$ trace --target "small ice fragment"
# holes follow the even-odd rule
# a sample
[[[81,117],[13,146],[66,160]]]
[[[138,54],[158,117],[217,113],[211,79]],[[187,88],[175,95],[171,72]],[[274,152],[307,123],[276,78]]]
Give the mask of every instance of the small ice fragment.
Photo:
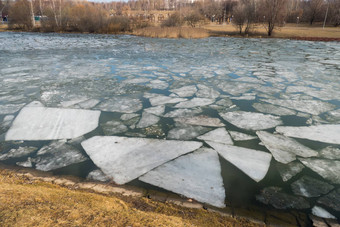
[[[138,177],[163,164],[179,156],[195,150],[202,146],[202,143],[193,141],[179,141],[163,140],[140,138],[131,138],[110,136],[104,137],[96,136],[82,142],[83,147],[92,160],[107,176],[111,177],[118,184],[124,184]]]
[[[176,105],[175,108],[192,108],[196,107],[205,106],[209,105],[215,102],[215,100],[214,99],[202,98],[194,98],[190,100],[182,102]]]
[[[27,157],[29,158],[25,161],[21,162],[16,162],[16,165],[28,168],[32,168],[33,166],[31,157]]]
[[[334,190],[330,193],[322,197],[318,200],[318,203],[333,209],[339,212],[340,210],[340,188]]]
[[[194,125],[206,126],[211,127],[222,127],[225,125],[217,118],[211,118],[207,116],[203,115],[199,115],[201,116],[186,117],[178,118],[174,119],[175,121],[183,124]]]
[[[139,116],[139,114],[136,114],[132,113],[130,114],[123,114],[120,119],[123,121],[127,121],[134,118]]]
[[[103,111],[114,112],[129,113],[133,113],[139,111],[141,108],[142,110],[142,104],[140,100],[126,97],[113,97],[109,99],[104,101],[98,105],[97,105],[96,109],[102,110]]]
[[[202,109],[200,108],[195,108],[191,109],[177,109],[169,112],[164,115],[164,117],[174,118],[177,117],[186,117],[193,116],[202,112]]]
[[[150,97],[149,100],[152,106],[164,105],[165,104],[171,104],[185,101],[188,99],[182,98],[171,97],[160,95],[158,95],[154,97]]]
[[[191,85],[189,86],[185,86],[180,88],[169,90],[172,92],[176,94],[180,97],[190,97],[194,95],[197,91],[197,89],[195,85]]]
[[[199,88],[197,89],[199,89],[197,93],[196,94],[197,97],[206,98],[216,99],[217,98],[220,96],[220,93],[212,88],[209,87],[201,84],[200,84],[196,86]]]
[[[294,194],[306,197],[317,197],[323,194],[327,194],[329,192],[335,187],[323,181],[318,180],[307,176],[303,176],[303,177],[296,181],[291,184],[292,192],[293,190]]]
[[[185,196],[189,198],[192,198],[200,202],[206,203],[218,207],[225,207],[224,200],[225,202],[225,191],[221,174],[221,169],[218,155],[213,149],[202,148],[190,154],[182,156],[174,160],[162,165],[140,177],[139,180]]]
[[[145,128],[155,124],[159,122],[158,121],[161,119],[159,117],[149,113],[145,112],[144,111],[140,120],[137,125],[137,128]]]
[[[0,154],[0,160],[6,160],[12,158],[18,158],[26,156],[36,151],[38,149],[35,147],[20,147],[16,149],[14,149],[14,148],[7,152],[8,153]]]
[[[231,145],[233,145],[233,142],[228,132],[225,128],[219,128],[205,134],[201,136],[197,137],[197,139],[219,143]]]
[[[165,109],[165,106],[159,105],[161,106],[157,106],[144,109],[145,112],[150,114],[154,114],[155,115],[160,116],[164,113]]]
[[[301,163],[297,162],[291,162],[287,164],[285,164],[277,163],[276,166],[279,173],[283,181],[285,182],[289,180],[296,175],[302,171],[305,167]]]
[[[105,135],[112,135],[122,133],[127,131],[129,129],[123,123],[119,121],[116,121],[112,120],[114,121],[110,121],[103,123],[100,124],[100,125],[102,128]]]
[[[190,140],[195,138],[209,131],[210,131],[210,129],[205,127],[199,126],[179,126],[181,127],[174,128],[169,131],[167,137],[168,139],[185,140]]]
[[[100,169],[96,169],[92,171],[87,175],[86,179],[91,180],[105,182],[110,181],[110,178],[103,173]]]
[[[312,214],[319,217],[329,219],[335,219],[337,218],[324,209],[318,206],[314,206],[312,209]]]

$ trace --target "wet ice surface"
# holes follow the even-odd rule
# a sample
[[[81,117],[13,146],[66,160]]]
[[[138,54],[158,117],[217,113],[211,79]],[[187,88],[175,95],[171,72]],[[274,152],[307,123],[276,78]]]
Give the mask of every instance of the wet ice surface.
[[[199,40],[184,40],[152,39],[127,36],[58,34],[0,33],[0,39],[7,42],[0,42],[0,140],[11,139],[4,145],[0,143],[0,154],[5,156],[4,163],[74,174],[94,180],[108,179],[98,169],[94,160],[85,160],[86,153],[79,143],[95,136],[114,135],[138,139],[142,137],[166,140],[178,140],[202,142],[204,147],[218,150],[223,182],[240,182],[244,188],[256,184],[262,188],[246,196],[252,200],[244,199],[245,203],[254,203],[256,196],[266,198],[257,200],[271,207],[301,209],[312,214],[312,207],[314,213],[324,213],[319,207],[340,219],[340,210],[335,202],[339,201],[340,101],[339,54],[340,48],[337,43],[306,42],[289,40],[214,38]],[[293,200],[299,198],[291,189],[311,188],[306,182],[295,183],[308,176],[336,189],[313,198],[302,197],[300,208]],[[51,147],[59,139],[73,139],[62,142],[67,149],[52,148],[57,152],[48,153],[23,151],[21,147],[36,147],[39,151],[45,146]],[[226,185],[225,193],[227,201],[232,192],[238,193],[238,186]],[[97,114],[95,118],[81,118],[83,111]],[[163,164],[177,163],[187,159],[174,158]],[[186,195],[181,187],[176,193],[192,197],[196,192]],[[176,176],[163,183],[169,191],[168,183],[177,180]],[[280,190],[273,189],[260,193],[262,189],[277,186]],[[202,170],[209,167],[207,163],[195,162],[202,164]],[[203,192],[211,189],[202,184]],[[148,154],[139,154],[146,159],[150,158]],[[166,170],[179,168],[177,164]],[[233,150],[224,148],[233,144]],[[31,112],[25,108],[40,110]],[[210,204],[220,205],[211,200]],[[234,170],[232,177],[228,172]],[[269,160],[271,153],[275,157]],[[188,174],[195,174],[186,169]],[[260,139],[255,135],[261,133]]]

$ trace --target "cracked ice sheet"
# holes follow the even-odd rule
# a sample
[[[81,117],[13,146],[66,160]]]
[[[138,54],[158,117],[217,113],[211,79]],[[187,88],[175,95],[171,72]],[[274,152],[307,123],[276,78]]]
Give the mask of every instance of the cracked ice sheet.
[[[331,182],[336,184],[340,184],[340,161],[334,160],[315,159],[309,158],[299,158],[299,159],[304,165],[312,170],[317,173],[325,179]]]
[[[340,125],[334,125],[330,124],[328,125],[322,125],[308,126],[298,127],[284,126],[280,126],[276,127],[276,131],[287,136],[297,138],[305,139],[322,142],[327,143],[336,144],[340,144]]]
[[[258,111],[264,113],[272,114],[275,115],[279,116],[292,115],[296,115],[296,111],[292,110],[282,107],[270,104],[258,103],[254,103],[252,106]]]
[[[227,121],[236,126],[243,129],[250,130],[260,130],[272,128],[282,124],[282,122],[279,117],[266,114],[257,113],[240,111],[233,111],[235,112],[219,113],[219,115]]]
[[[140,120],[137,125],[137,128],[145,128],[155,124],[159,122],[158,121],[161,119],[158,116],[145,112],[144,111]]]
[[[182,124],[195,125],[205,126],[212,127],[222,127],[225,125],[217,118],[211,118],[209,117],[204,115],[200,115],[200,116],[187,117],[179,118],[174,119],[175,122],[178,122]]]
[[[214,148],[222,157],[231,163],[242,171],[255,181],[258,182],[262,180],[266,175],[270,166],[272,155],[268,153],[261,151],[240,147],[228,145],[207,141],[206,141],[210,146]]]
[[[228,132],[225,128],[219,128],[205,134],[201,136],[197,137],[197,139],[219,143],[230,145],[233,145],[233,142]]]
[[[132,113],[139,111],[141,108],[142,110],[142,104],[140,100],[126,97],[113,97],[109,99],[104,101],[95,108],[104,111],[113,112]]]
[[[192,108],[196,107],[205,106],[209,105],[215,102],[215,100],[214,99],[202,98],[194,98],[190,100],[182,102],[176,105],[175,108]]]
[[[107,137],[95,136],[81,143],[84,149],[91,159],[107,176],[112,177],[117,184],[124,184],[138,177],[163,164],[177,157],[200,148],[203,143],[192,141],[183,141],[161,140],[141,138],[111,137]]]
[[[229,133],[231,136],[233,140],[238,141],[244,141],[256,139],[258,138],[255,136],[250,135],[243,133],[235,131],[229,131]]]
[[[272,154],[276,161],[286,164],[295,160],[296,156],[307,157],[317,156],[318,154],[319,153],[299,143],[293,139],[281,135],[273,134],[263,131],[258,131],[256,133],[260,139],[264,144],[266,147]]]
[[[23,108],[13,122],[5,137],[6,140],[46,140],[69,139],[78,137],[94,130],[98,126],[100,111],[73,109],[65,109],[41,107],[38,102],[37,106],[30,105]]]
[[[185,196],[189,198],[192,198],[200,202],[206,203],[218,207],[225,207],[224,200],[225,202],[225,190],[223,184],[223,180],[221,176],[221,168],[218,155],[214,150],[206,148],[202,148],[190,154],[182,156],[172,161],[162,165],[140,177],[139,180]]]
[[[271,104],[280,106],[310,114],[314,115],[318,115],[324,112],[326,112],[334,109],[335,105],[317,100],[290,100],[278,99],[272,100],[268,99],[264,99],[263,101]]]
[[[197,89],[195,85],[191,85],[189,86],[185,86],[180,88],[169,90],[172,92],[176,94],[180,97],[190,97],[194,95],[197,91]]]
[[[164,105],[165,104],[171,104],[185,101],[188,99],[182,98],[171,97],[160,95],[155,95],[157,96],[150,97],[149,100],[152,106]]]

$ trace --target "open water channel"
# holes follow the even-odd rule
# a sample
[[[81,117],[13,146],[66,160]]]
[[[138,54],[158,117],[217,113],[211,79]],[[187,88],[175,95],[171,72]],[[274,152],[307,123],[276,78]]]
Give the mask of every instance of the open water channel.
[[[212,38],[193,40],[177,40],[105,35],[6,33],[0,33],[0,162],[62,174],[76,175],[88,179],[134,185],[164,191],[170,191],[220,208],[230,204],[237,206],[252,205],[287,210],[298,210],[325,218],[340,219],[340,45],[336,42],[313,42],[271,39]]]

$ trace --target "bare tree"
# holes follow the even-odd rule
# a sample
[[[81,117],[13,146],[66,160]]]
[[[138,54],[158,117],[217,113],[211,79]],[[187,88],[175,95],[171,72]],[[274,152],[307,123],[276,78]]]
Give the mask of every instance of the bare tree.
[[[324,0],[310,0],[304,2],[304,16],[310,24],[311,25],[317,20],[321,21],[322,20],[322,16],[321,13],[323,10],[325,4]]]
[[[334,26],[340,26],[340,0],[329,0],[329,5],[330,3],[329,10],[329,22]]]
[[[13,28],[16,27],[23,29],[29,30],[29,29],[33,28],[32,19],[31,9],[30,4],[27,0],[19,0],[14,3],[10,8],[9,13],[9,26]]]
[[[263,20],[268,36],[271,36],[273,31],[276,27],[278,24],[282,24],[284,21],[286,14],[286,8],[287,0],[262,0],[261,2],[261,6],[263,18]]]

